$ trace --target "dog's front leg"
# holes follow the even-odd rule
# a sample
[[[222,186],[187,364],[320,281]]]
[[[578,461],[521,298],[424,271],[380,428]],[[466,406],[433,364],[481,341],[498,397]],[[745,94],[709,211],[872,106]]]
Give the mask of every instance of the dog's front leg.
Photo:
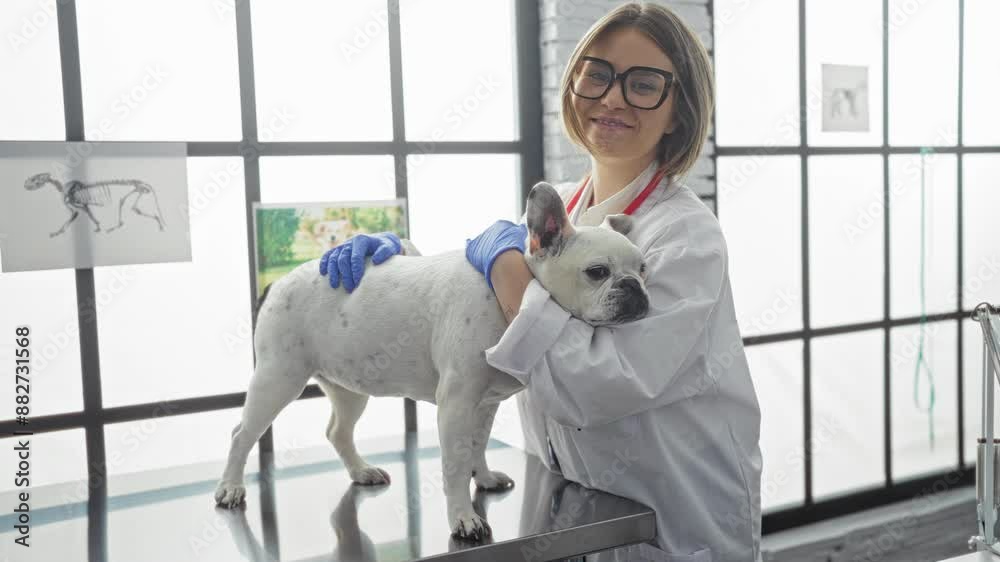
[[[469,483],[476,460],[475,450],[472,444],[475,421],[475,402],[467,399],[459,393],[454,393],[445,400],[438,400],[438,420],[442,459],[443,481],[449,522],[454,536],[467,539],[479,540],[491,535],[491,529],[487,522],[474,511],[469,491]]]

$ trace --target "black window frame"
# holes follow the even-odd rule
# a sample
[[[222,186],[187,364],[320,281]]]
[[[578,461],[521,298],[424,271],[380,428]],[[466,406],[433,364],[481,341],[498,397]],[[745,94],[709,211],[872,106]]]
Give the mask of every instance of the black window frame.
[[[746,347],[781,342],[801,341],[803,345],[803,439],[804,501],[798,506],[769,511],[762,517],[762,534],[768,534],[937,492],[975,484],[975,459],[965,459],[964,450],[965,440],[963,389],[963,322],[969,321],[976,302],[970,309],[963,302],[963,156],[967,154],[1000,153],[1000,146],[965,146],[963,142],[963,108],[965,0],[958,1],[958,23],[957,144],[953,146],[932,146],[933,153],[957,155],[957,305],[954,311],[932,315],[892,318],[890,314],[890,209],[889,159],[890,155],[919,155],[923,147],[889,145],[889,0],[882,0],[882,144],[872,146],[812,146],[808,144],[807,81],[806,47],[807,35],[807,0],[798,0],[798,49],[800,137],[798,145],[780,146],[717,146],[713,159],[717,167],[719,157],[748,156],[799,156],[801,177],[801,229],[802,329],[742,338]],[[810,156],[877,155],[882,156],[884,209],[883,218],[883,315],[882,320],[811,329],[810,316],[808,169]],[[883,387],[884,481],[881,486],[845,493],[820,501],[813,498],[813,482],[811,378],[811,340],[825,336],[860,332],[875,329],[883,330]],[[918,325],[922,322],[953,322],[957,328],[957,390],[958,444],[954,467],[914,478],[894,479],[892,474],[891,373],[891,330],[898,327]],[[714,36],[715,0],[711,0],[709,7]],[[724,221],[724,211],[716,195],[716,214]],[[762,403],[762,409],[774,406]]]

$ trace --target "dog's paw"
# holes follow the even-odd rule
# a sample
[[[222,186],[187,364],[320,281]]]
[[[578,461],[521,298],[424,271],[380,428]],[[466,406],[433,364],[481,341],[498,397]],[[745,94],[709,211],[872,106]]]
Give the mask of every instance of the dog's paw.
[[[473,513],[465,515],[461,515],[457,517],[452,526],[452,536],[463,539],[470,540],[481,540],[492,535],[492,529],[487,522],[477,514]]]
[[[349,471],[350,476],[353,481],[359,484],[366,485],[390,484],[391,480],[389,474],[384,470],[374,466],[367,465],[359,469]]]
[[[220,482],[215,492],[214,497],[217,505],[229,509],[231,509],[245,504],[246,489],[244,485],[224,482]]]
[[[514,483],[513,479],[501,471],[485,471],[485,474],[477,474],[474,478],[477,487],[486,490],[505,490],[513,487]]]

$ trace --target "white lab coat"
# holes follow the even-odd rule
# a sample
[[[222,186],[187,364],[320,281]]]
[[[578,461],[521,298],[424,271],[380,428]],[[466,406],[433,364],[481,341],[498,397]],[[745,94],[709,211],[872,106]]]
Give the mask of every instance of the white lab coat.
[[[486,361],[527,385],[516,397],[528,452],[538,456],[545,466],[580,484],[643,502],[657,512],[657,537],[651,542],[588,556],[586,561],[641,560],[680,562],[759,562],[761,453],[759,447],[760,412],[737,324],[728,274],[727,247],[717,218],[689,188],[665,176],[633,215],[635,222],[631,236],[646,257],[650,311],[644,319],[616,326],[596,328],[570,316],[535,279],[529,283],[518,313],[498,343],[486,351]],[[599,224],[605,213],[620,212],[651,179],[655,161],[614,199],[585,211],[591,186],[584,192],[570,218],[575,224]],[[555,186],[566,203],[579,185],[575,182]]]

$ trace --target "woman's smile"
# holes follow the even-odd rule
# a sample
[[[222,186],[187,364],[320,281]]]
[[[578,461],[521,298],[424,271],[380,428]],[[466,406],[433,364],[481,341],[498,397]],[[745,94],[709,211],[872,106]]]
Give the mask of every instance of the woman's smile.
[[[595,124],[600,128],[615,129],[632,129],[633,127],[622,120],[617,118],[599,116],[591,119],[591,122]]]
[[[589,118],[590,126],[588,136],[593,142],[600,146],[608,147],[610,143],[618,144],[625,141],[626,137],[630,137],[635,133],[636,125],[631,125],[619,118],[600,116]]]

